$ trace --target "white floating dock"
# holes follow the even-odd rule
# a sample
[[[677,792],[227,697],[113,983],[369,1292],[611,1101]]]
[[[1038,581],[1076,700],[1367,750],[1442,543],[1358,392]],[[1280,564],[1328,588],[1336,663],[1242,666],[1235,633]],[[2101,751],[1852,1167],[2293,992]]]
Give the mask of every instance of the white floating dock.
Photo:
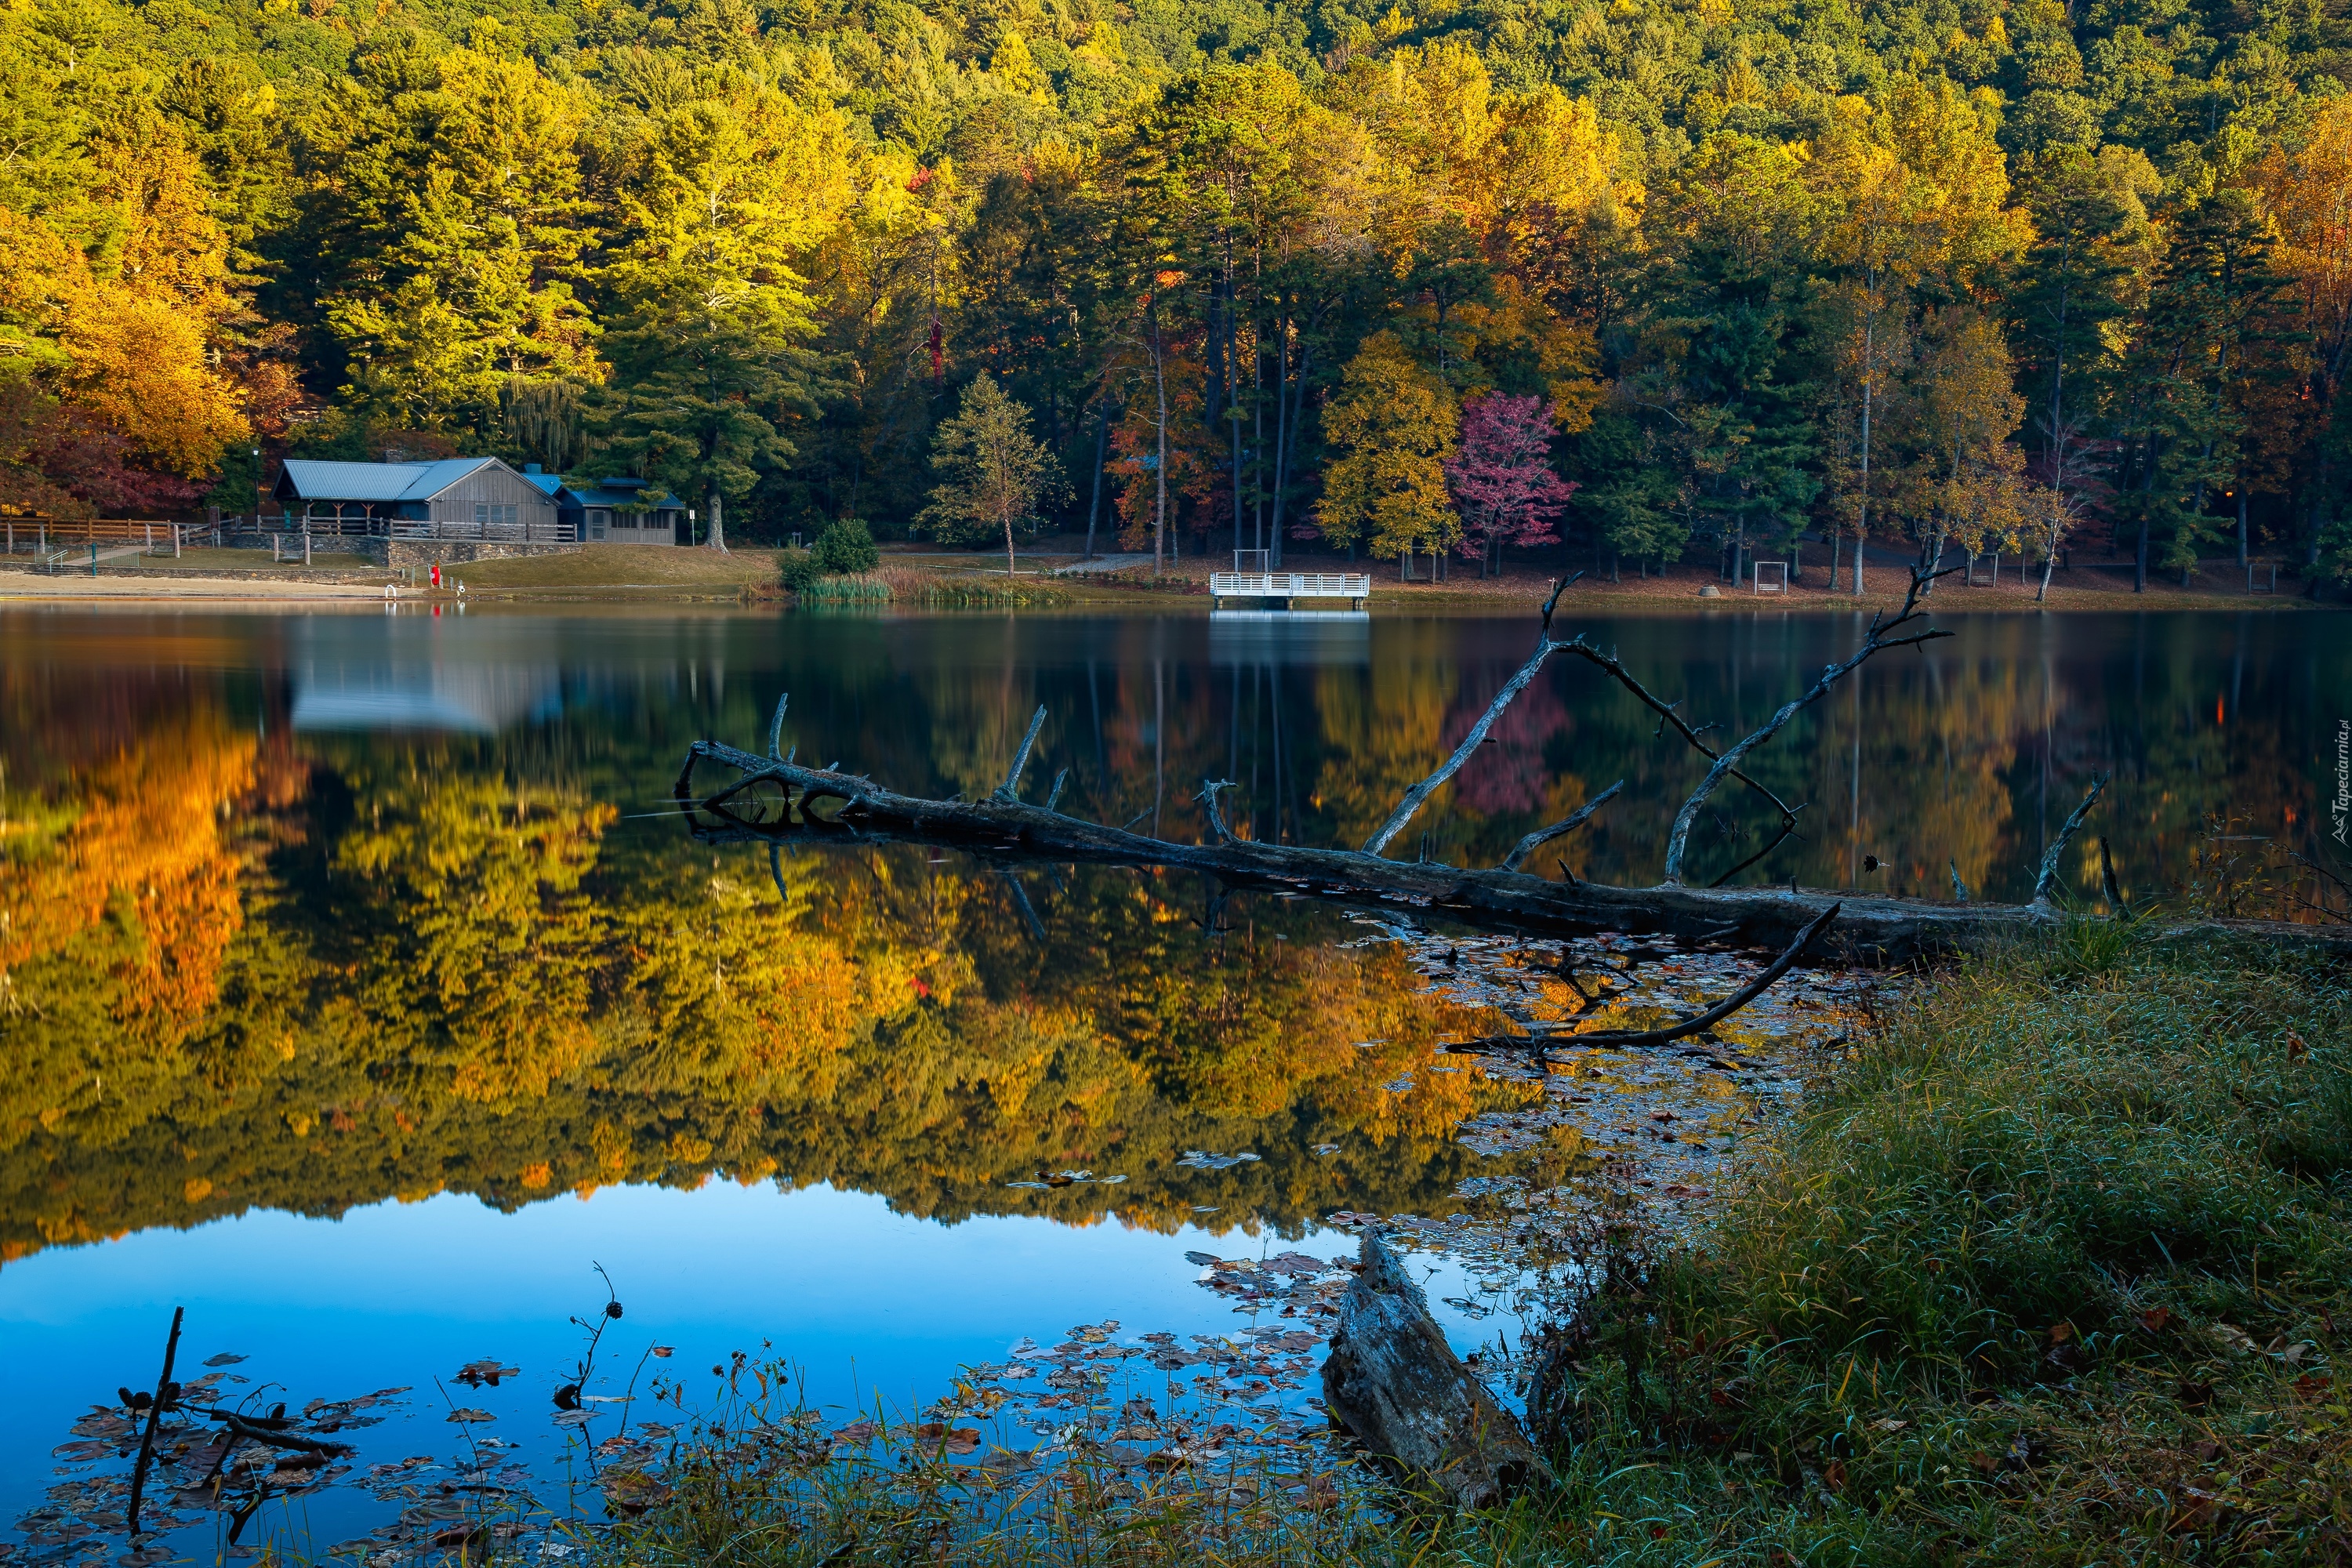
[[[1297,599],[1334,599],[1349,601],[1353,612],[1365,613],[1371,590],[1370,574],[1325,574],[1267,572],[1213,573],[1209,580],[1213,610],[1224,610],[1228,600],[1281,600],[1284,612],[1295,609]]]

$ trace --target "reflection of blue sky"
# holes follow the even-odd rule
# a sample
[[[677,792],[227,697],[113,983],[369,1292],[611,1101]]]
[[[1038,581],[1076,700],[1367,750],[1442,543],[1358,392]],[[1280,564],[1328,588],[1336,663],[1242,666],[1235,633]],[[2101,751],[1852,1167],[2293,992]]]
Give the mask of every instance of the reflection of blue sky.
[[[1210,617],[1208,643],[1212,665],[1317,666],[1370,665],[1372,624],[1368,614],[1341,611],[1289,612],[1245,610],[1217,612]]]
[[[291,661],[293,725],[298,731],[415,730],[494,734],[513,725],[561,716],[562,686],[559,666],[543,630],[533,623],[493,618],[393,616],[381,619],[320,617],[298,622]]]
[[[47,1454],[79,1414],[121,1384],[152,1385],[173,1306],[188,1308],[182,1376],[219,1351],[249,1356],[231,1372],[283,1384],[287,1399],[343,1398],[404,1383],[417,1391],[383,1426],[360,1433],[363,1460],[455,1452],[457,1436],[432,1384],[468,1361],[494,1355],[523,1369],[518,1383],[449,1394],[499,1416],[488,1430],[542,1460],[555,1450],[547,1394],[581,1342],[567,1319],[602,1305],[592,1261],[609,1269],[627,1314],[608,1334],[599,1362],[625,1381],[649,1342],[675,1345],[677,1355],[652,1367],[685,1375],[696,1394],[712,1389],[709,1368],[738,1349],[802,1364],[813,1398],[843,1406],[876,1393],[903,1410],[944,1393],[957,1366],[996,1358],[1025,1334],[1050,1344],[1075,1324],[1120,1319],[1122,1339],[1138,1332],[1231,1333],[1248,1322],[1192,1282],[1188,1247],[1248,1256],[1293,1245],[1270,1237],[1153,1235],[1109,1221],[1082,1229],[1029,1217],[977,1217],[951,1226],[892,1213],[882,1198],[818,1187],[793,1193],[714,1182],[695,1192],[636,1185],[536,1203],[507,1215],[457,1195],[372,1205],[333,1221],[259,1211],[184,1231],[150,1231],[106,1244],[42,1252],[0,1269],[0,1336],[9,1346],[0,1399],[13,1419],[0,1429],[0,1531],[53,1480]],[[362,1495],[337,1489],[307,1504],[322,1546],[382,1521],[382,1510]],[[1325,1257],[1353,1249],[1348,1237],[1325,1234],[1305,1245]]]

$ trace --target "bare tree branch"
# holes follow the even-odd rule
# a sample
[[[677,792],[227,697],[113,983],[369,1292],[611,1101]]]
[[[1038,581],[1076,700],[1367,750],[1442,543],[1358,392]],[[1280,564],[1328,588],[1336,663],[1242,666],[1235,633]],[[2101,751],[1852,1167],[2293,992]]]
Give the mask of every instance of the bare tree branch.
[[[1018,782],[1029,760],[1034,744],[1047,715],[1046,707],[1041,704],[1033,718],[1010,768],[1004,782],[994,793],[996,798],[1006,801],[1017,801]]]
[[[1690,1019],[1662,1029],[1641,1031],[1594,1031],[1556,1036],[1492,1037],[1448,1047],[1454,1053],[1497,1047],[1512,1047],[1546,1050],[1563,1045],[1645,1046],[1667,1043],[1701,1032],[1752,1003],[1799,961],[1808,947],[1841,914],[1843,903],[1832,903],[1806,926],[1781,954],[1758,976],[1724,1001]]]
[[[1718,753],[1699,738],[1706,730],[1720,727],[1714,724],[1693,726],[1675,710],[1678,704],[1669,704],[1658,698],[1627,670],[1615,656],[1602,653],[1580,636],[1561,646],[1561,650],[1583,658],[1612,678],[1660,716],[1661,730],[1669,725],[1712,763],[1718,760]],[[1777,794],[1744,772],[1734,767],[1730,774],[1763,796],[1781,814],[1783,829],[1793,827],[1796,808],[1790,807]]]
[[[1624,781],[1621,779],[1560,821],[1526,835],[1499,864],[1499,869],[1516,872],[1534,850],[1572,831],[1580,826],[1624,787]]]
[[[1232,833],[1223,818],[1218,796],[1221,790],[1237,787],[1233,780],[1204,780],[1202,793],[1196,798],[1203,804],[1207,821],[1218,844],[1232,844],[1237,842],[1236,836]]]
[[[1749,752],[1777,733],[1797,713],[1826,694],[1838,681],[1876,654],[1894,647],[1915,646],[1953,634],[1930,630],[1898,638],[1888,636],[1922,617],[1917,606],[1927,586],[1957,567],[1939,574],[1915,566],[1911,568],[1911,584],[1901,612],[1888,622],[1874,614],[1862,647],[1844,661],[1831,665],[1807,692],[1781,707],[1766,723],[1724,752],[1680,808],[1669,835],[1664,879],[1668,885],[1681,885],[1687,837],[1696,815],[1726,777],[1738,773],[1737,763]]]
[[[1766,858],[1795,833],[1796,824],[1794,811],[1790,811],[1785,817],[1774,837],[1760,849],[1717,877],[1707,885],[1711,888],[1721,888],[1746,869]],[[1794,809],[1800,811],[1805,807],[1801,805]]]
[[[1437,770],[1407,791],[1395,809],[1361,847],[1364,854],[1377,856],[1406,826],[1429,796],[1454,776],[1485,741],[1487,731],[1514,699],[1534,679],[1550,655],[1564,646],[1550,640],[1548,636],[1539,640],[1535,652],[1502,689],[1449,758]]]
[[[2064,822],[2056,837],[2045,851],[2039,868],[2031,903],[2036,907],[2049,910],[2053,904],[2052,895],[2058,886],[2060,862],[2063,852],[2109,782],[2109,775],[2104,773],[2096,775],[2083,800]]]

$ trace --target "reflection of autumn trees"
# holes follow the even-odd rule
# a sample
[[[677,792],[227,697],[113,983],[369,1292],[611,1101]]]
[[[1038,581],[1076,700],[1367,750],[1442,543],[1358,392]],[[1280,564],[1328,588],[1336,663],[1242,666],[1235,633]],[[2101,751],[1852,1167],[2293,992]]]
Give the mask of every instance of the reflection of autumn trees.
[[[611,1183],[777,1178],[870,1188],[923,1215],[1018,1210],[1173,1225],[1197,1204],[1290,1222],[1327,1208],[1427,1209],[1472,1167],[1447,1128],[1497,1087],[1433,1073],[1391,1095],[1450,1016],[1383,946],[1337,946],[1363,931],[1306,901],[1231,900],[1185,876],[1030,872],[1021,886],[1045,928],[1035,936],[1004,877],[912,851],[792,858],[782,906],[758,857],[694,851],[667,821],[627,819],[659,801],[691,736],[761,737],[778,681],[737,650],[730,677],[635,687],[596,671],[565,717],[488,741],[291,737],[269,688],[136,674],[71,676],[0,660],[0,1248],[16,1251],[270,1205],[311,1212],[453,1189],[506,1205]],[[2116,772],[2106,826],[2137,897],[2223,805],[2273,832],[2316,796],[2312,715],[2346,685],[2345,649],[2305,636],[2305,617],[1962,618],[1958,638],[1868,669],[1857,686],[1801,716],[1756,765],[1805,812],[1806,840],[1759,873],[1840,886],[1863,852],[1886,862],[1872,885],[1941,896],[1950,859],[1981,896],[2011,896],[2093,769]],[[1376,623],[1369,664],[1207,667],[1179,621],[1123,621],[1081,637],[1066,623],[938,621],[827,627],[829,659],[795,659],[789,740],[907,788],[944,795],[992,786],[1037,703],[1054,714],[1029,780],[1033,799],[1066,766],[1077,810],[1118,823],[1160,801],[1164,833],[1193,833],[1202,776],[1240,780],[1234,818],[1315,842],[1354,843],[1456,737],[1526,652],[1524,622]],[[1559,848],[1578,875],[1633,880],[1654,876],[1667,811],[1697,770],[1623,694],[1564,663],[1551,668],[1425,816],[1433,855],[1481,863],[1621,775],[1627,795]],[[1603,635],[1644,681],[1734,731],[1755,723],[1854,635],[1846,616],[1622,622]],[[1126,1173],[1126,1186],[1025,1193],[1003,1184],[1044,1168]],[[1183,1149],[1254,1150],[1265,1160],[1211,1176],[1173,1168]],[[1726,865],[1737,837],[1698,846]]]
[[[0,798],[0,1020],[7,1047],[0,1056],[0,1140],[13,1141],[76,1115],[115,1126],[148,1112],[184,1061],[184,1038],[219,995],[225,955],[243,923],[235,847],[224,815],[256,779],[256,738],[229,732],[215,710],[157,714],[138,741],[82,759],[69,793],[14,790]],[[120,1042],[119,1048],[94,1061],[83,1043],[98,1037]]]
[[[457,1189],[504,1205],[612,1183],[778,1178],[879,1190],[915,1213],[1042,1210],[1173,1226],[1198,1202],[1283,1223],[1349,1203],[1405,1206],[1445,1191],[1458,1171],[1445,1131],[1480,1101],[1468,1076],[1435,1077],[1406,1095],[1380,1087],[1424,1053],[1445,1015],[1382,949],[1333,949],[1326,914],[1280,910],[1284,929],[1201,930],[1185,889],[1117,874],[1031,892],[1052,914],[1042,949],[1005,908],[1003,884],[911,855],[803,857],[787,908],[749,859],[716,867],[676,839],[615,875],[601,861],[613,810],[430,749],[322,768],[306,808],[314,826],[216,879],[249,915],[233,939],[202,939],[183,926],[89,918],[121,965],[207,963],[211,992],[160,1056],[142,1012],[81,1005],[88,942],[16,955],[0,1171],[0,1244],[12,1253],[268,1205],[310,1212]],[[117,845],[110,860],[95,852],[110,805],[169,773],[198,822],[266,844],[268,805],[250,794],[252,742],[228,748],[242,767],[198,766],[183,734],[163,731],[152,754],[59,787],[12,847],[13,888],[66,903],[131,900],[163,871]],[[1127,1184],[1028,1194],[1003,1184],[1044,1167],[1126,1173]],[[1186,1147],[1251,1148],[1264,1162],[1213,1178],[1173,1166]],[[1327,1139],[1349,1146],[1336,1163],[1307,1152]]]

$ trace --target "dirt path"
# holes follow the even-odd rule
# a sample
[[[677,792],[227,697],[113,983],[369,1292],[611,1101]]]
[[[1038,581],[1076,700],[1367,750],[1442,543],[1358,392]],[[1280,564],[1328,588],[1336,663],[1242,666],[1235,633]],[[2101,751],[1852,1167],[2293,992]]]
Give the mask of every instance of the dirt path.
[[[0,602],[180,600],[299,602],[334,601],[383,603],[385,590],[380,585],[254,578],[104,575],[98,576],[39,575],[25,570],[0,569]]]

